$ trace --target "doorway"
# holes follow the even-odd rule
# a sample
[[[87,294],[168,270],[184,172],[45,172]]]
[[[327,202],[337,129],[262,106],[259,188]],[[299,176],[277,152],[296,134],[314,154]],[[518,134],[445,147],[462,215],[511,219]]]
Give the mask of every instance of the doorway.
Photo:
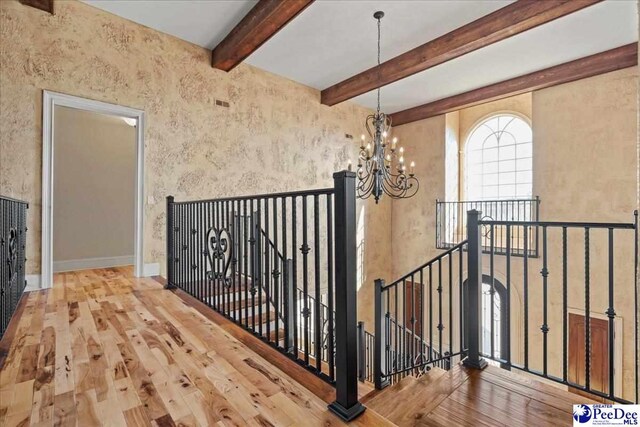
[[[126,107],[45,91],[43,113],[43,183],[41,288],[51,287],[54,272],[133,265],[135,276],[143,276],[142,240],[143,148],[143,112]]]

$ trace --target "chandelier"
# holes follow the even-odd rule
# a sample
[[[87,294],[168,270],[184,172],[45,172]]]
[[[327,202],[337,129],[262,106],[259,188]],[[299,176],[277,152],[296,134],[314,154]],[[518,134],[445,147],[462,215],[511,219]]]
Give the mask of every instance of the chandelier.
[[[398,141],[396,137],[390,138],[391,118],[380,111],[380,87],[377,91],[377,112],[366,117],[365,127],[369,138],[362,134],[357,169],[357,196],[363,200],[373,196],[376,202],[385,194],[392,198],[409,198],[417,193],[419,186],[418,180],[415,176],[415,162],[411,161],[407,171],[403,147],[398,147]],[[378,32],[377,58],[378,64],[378,74],[380,70],[380,36],[381,22],[384,12],[379,11],[374,13],[373,17],[377,20]],[[349,160],[349,171],[352,164]]]

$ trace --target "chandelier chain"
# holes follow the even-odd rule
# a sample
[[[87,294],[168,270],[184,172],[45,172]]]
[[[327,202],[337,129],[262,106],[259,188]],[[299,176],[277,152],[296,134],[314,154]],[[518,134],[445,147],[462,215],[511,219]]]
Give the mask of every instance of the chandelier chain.
[[[378,81],[380,81],[381,73],[380,67],[381,61],[381,18],[377,18],[377,22],[377,69]],[[377,113],[380,114],[380,86],[377,89]]]

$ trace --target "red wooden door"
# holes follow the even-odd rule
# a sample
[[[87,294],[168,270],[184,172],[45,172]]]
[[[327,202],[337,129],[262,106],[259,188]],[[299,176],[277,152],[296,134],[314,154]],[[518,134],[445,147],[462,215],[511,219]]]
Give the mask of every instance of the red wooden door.
[[[590,318],[590,325],[591,356],[590,361],[590,388],[604,393],[608,393],[609,362],[608,357],[608,321],[602,319]],[[569,313],[568,378],[569,381],[583,386],[586,384],[585,339],[585,317],[581,315]]]
[[[407,281],[406,283],[405,292],[406,309],[405,314],[405,325],[409,331],[413,330],[416,336],[420,336],[422,332],[421,314],[423,301],[421,288],[423,287],[420,283]],[[412,316],[415,316],[415,327],[412,329]],[[412,306],[413,308],[413,314],[412,311]]]

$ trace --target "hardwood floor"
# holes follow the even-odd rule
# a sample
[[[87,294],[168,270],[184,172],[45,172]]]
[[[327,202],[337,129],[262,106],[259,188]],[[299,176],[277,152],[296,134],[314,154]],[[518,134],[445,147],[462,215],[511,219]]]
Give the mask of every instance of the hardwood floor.
[[[260,347],[246,332],[234,325],[225,324],[223,316],[207,316],[179,295],[163,289],[161,284],[151,279],[134,279],[130,267],[56,274],[53,289],[28,293],[0,375],[0,425],[69,426],[190,426],[203,425],[237,426],[342,425],[341,421],[326,409],[326,402],[331,396],[326,387],[318,384],[314,394],[295,380],[295,369],[288,370],[285,363],[274,363],[273,349]],[[356,425],[392,425],[370,410],[357,420]]]
[[[419,378],[407,377],[387,389],[372,393],[363,399],[364,404],[400,427],[409,426],[503,426],[507,427],[546,426],[573,426],[572,407],[573,403],[583,403],[592,404],[597,402],[542,382],[492,366],[480,371],[465,368],[456,364],[449,372],[436,368]]]

